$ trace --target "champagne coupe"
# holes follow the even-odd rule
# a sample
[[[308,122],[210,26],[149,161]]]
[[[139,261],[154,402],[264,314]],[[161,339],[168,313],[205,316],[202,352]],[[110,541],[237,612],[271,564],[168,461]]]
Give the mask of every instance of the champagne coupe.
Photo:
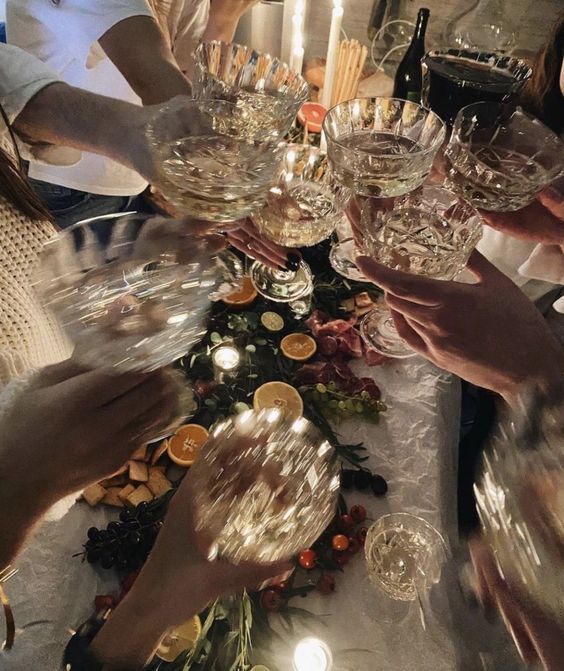
[[[475,487],[478,510],[485,538],[492,549],[500,572],[513,587],[548,616],[564,627],[564,386],[547,393],[526,389],[501,423],[484,458],[482,477]]]
[[[303,77],[278,59],[243,45],[212,41],[200,45],[195,53],[195,68],[194,97],[200,100],[219,99],[228,100],[236,104],[237,108],[244,111],[244,123],[247,131],[254,137],[261,137],[281,140],[288,132],[301,106],[309,97],[309,86]]]
[[[439,583],[442,567],[447,559],[447,549],[444,539],[436,529],[422,518],[406,513],[393,513],[381,517],[369,528],[365,543],[365,557],[370,581],[391,598],[400,601],[413,601],[418,600],[422,609],[426,594],[434,584]]]
[[[283,161],[276,185],[271,188],[265,206],[253,215],[252,220],[265,237],[280,245],[296,248],[315,245],[330,236],[337,224],[344,217],[344,208],[350,194],[349,190],[339,185],[334,178],[325,154],[318,149],[309,145],[288,144],[285,150]],[[272,269],[257,261],[251,268],[251,279],[257,291],[267,298],[280,302],[292,302],[312,292],[313,278],[308,265],[302,259],[296,271]]]
[[[323,127],[327,142],[329,159],[338,181],[359,196],[382,198],[401,196],[419,187],[430,173],[434,158],[445,137],[445,126],[436,114],[416,103],[400,99],[378,97],[355,99],[341,103],[327,113]],[[352,279],[358,279],[359,272],[354,263],[355,251],[354,240],[349,238],[336,245],[330,255],[331,263],[336,271]]]
[[[473,103],[485,101],[501,103],[515,101],[521,89],[532,74],[531,68],[523,61],[514,57],[489,52],[475,51],[463,49],[448,49],[429,52],[422,60],[423,78],[422,100],[424,105],[430,108],[448,124],[452,124],[458,112],[464,107]]]
[[[366,206],[362,212],[363,253],[393,269],[443,280],[451,280],[464,269],[470,255],[482,236],[482,219],[477,211],[453,192],[438,186],[424,185],[417,190],[395,201],[392,209],[376,212]],[[415,355],[413,351],[398,335],[392,316],[382,298],[373,310],[366,315],[360,325],[361,336],[367,345],[390,358],[404,358]]]
[[[512,211],[520,209],[532,202],[538,193],[552,182],[564,169],[564,145],[558,136],[536,119],[517,108],[497,103],[481,102],[464,107],[456,117],[451,138],[445,153],[447,171],[445,185],[458,193],[475,207],[493,211]]]
[[[55,314],[75,348],[73,357],[88,368],[112,367],[119,371],[151,371],[170,364],[183,355],[206,333],[205,322],[211,299],[230,291],[243,273],[241,261],[227,251],[213,256],[204,240],[187,236],[182,222],[130,212],[110,215],[84,220],[65,230],[45,245],[35,279],[35,285],[45,307]]]
[[[205,100],[194,104],[197,111],[209,125],[210,130],[173,141],[156,147],[162,178],[159,185],[164,196],[181,212],[203,220],[218,222],[231,222],[245,217],[262,204],[277,174],[280,155],[278,144],[266,128],[253,122],[252,110],[225,100]]]
[[[334,515],[340,486],[339,465],[332,448],[316,427],[303,417],[289,419],[276,407],[257,412],[250,409],[217,425],[192,468],[195,485],[194,508],[196,528],[212,545],[210,558],[218,554],[235,563],[243,561],[269,562],[286,559],[313,542],[326,527]]]

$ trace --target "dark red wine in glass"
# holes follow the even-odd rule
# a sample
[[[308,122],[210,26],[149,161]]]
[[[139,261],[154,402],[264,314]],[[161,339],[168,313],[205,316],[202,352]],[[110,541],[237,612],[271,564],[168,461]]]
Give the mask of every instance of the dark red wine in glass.
[[[518,58],[491,53],[452,49],[430,52],[422,59],[423,79],[422,101],[424,105],[440,116],[442,120],[451,125],[460,109],[470,104],[485,101],[501,103],[505,102],[510,103],[515,101],[521,89],[532,73],[531,68],[523,61]]]

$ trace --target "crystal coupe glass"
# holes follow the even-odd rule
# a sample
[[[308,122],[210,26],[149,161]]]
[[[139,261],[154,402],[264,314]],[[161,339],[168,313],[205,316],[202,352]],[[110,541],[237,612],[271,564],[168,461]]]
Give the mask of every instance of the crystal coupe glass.
[[[285,150],[283,161],[276,185],[271,188],[265,206],[253,215],[252,220],[264,236],[278,244],[293,248],[312,246],[329,237],[342,217],[350,192],[336,181],[325,154],[311,145],[288,144]],[[251,279],[257,291],[269,299],[280,302],[292,302],[312,292],[313,277],[307,264],[302,260],[296,270],[275,270],[255,261],[251,269]]]
[[[477,506],[485,539],[493,551],[494,557],[502,576],[533,605],[560,625],[564,627],[564,389],[562,385],[548,393],[527,389],[515,402],[510,412],[506,413],[484,457],[482,474],[475,487]]]
[[[263,128],[252,123],[253,115],[248,108],[223,100],[205,100],[194,104],[209,124],[210,130],[201,135],[192,135],[155,148],[159,158],[162,177],[160,184],[163,195],[182,213],[213,222],[231,222],[245,217],[262,204],[270,187],[276,178],[280,156],[279,144],[268,133],[268,125]]]
[[[439,186],[423,185],[420,189],[395,201],[392,209],[374,213],[371,208],[364,208],[362,226],[364,237],[363,253],[382,264],[394,269],[442,280],[452,280],[463,270],[471,253],[482,236],[482,219],[475,209],[452,192]],[[366,344],[386,356],[394,358],[404,358],[415,354],[397,334],[392,316],[384,301],[380,300],[373,311],[367,313],[360,325],[361,335]]]
[[[199,100],[222,99],[233,102],[239,109],[244,110],[247,130],[253,137],[261,137],[282,140],[289,130],[301,106],[309,97],[309,86],[303,77],[278,59],[243,45],[212,41],[200,45],[195,53],[195,66],[194,97]]]
[[[212,557],[218,554],[236,563],[243,561],[270,562],[288,558],[314,541],[328,524],[335,512],[340,485],[339,466],[333,450],[317,428],[303,417],[288,419],[277,407],[259,411],[248,410],[217,425],[192,468],[195,485],[194,511],[196,528],[212,545]]]
[[[475,207],[495,211],[514,211],[524,207],[534,200],[536,194],[551,183],[564,170],[564,145],[559,137],[535,118],[528,115],[519,108],[496,103],[481,102],[464,107],[457,115],[450,141],[445,152],[447,170],[445,186],[457,192]]]
[[[35,285],[45,307],[55,314],[75,347],[73,357],[88,368],[113,367],[119,371],[151,371],[170,364],[183,355],[206,333],[205,321],[212,299],[232,289],[242,273],[242,265],[234,255],[224,251],[212,256],[204,240],[186,236],[183,229],[175,236],[173,227],[181,222],[133,213],[107,215],[82,221],[63,231],[45,246],[35,278]]]
[[[416,103],[394,98],[376,97],[354,99],[341,103],[329,111],[325,118],[323,127],[327,142],[329,160],[338,181],[359,196],[382,198],[401,196],[419,187],[430,173],[434,159],[445,137],[445,125],[436,114]],[[351,263],[351,247],[355,244],[350,238],[336,245],[331,254],[331,261],[336,271],[355,280],[358,276],[358,272]]]

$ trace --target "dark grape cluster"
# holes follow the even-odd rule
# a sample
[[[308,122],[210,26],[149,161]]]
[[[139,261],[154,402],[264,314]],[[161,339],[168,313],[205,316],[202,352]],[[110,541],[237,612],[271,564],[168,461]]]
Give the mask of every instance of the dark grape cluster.
[[[149,503],[142,502],[134,509],[124,509],[120,512],[119,521],[111,521],[105,529],[89,528],[87,534],[88,539],[84,545],[84,556],[89,563],[98,564],[105,569],[115,568],[121,571],[128,572],[137,570],[144,564],[152,548],[160,528],[171,496],[166,495]]]
[[[375,496],[380,497],[385,495],[389,489],[386,480],[380,475],[371,473],[370,471],[363,469],[342,469],[341,474],[341,487],[346,490],[354,488],[361,491],[370,488]]]

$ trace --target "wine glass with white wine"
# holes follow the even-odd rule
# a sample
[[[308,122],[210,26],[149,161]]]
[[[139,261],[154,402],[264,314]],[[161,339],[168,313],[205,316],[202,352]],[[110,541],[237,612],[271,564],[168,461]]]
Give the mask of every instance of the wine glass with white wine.
[[[256,211],[252,217],[253,222],[264,236],[275,243],[292,248],[312,246],[329,237],[344,215],[344,209],[351,192],[336,181],[325,154],[311,145],[288,144],[286,148],[276,184],[270,189],[265,206]],[[312,292],[313,278],[308,265],[302,259],[296,270],[273,269],[256,261],[251,268],[251,279],[257,291],[267,298],[279,302],[293,302]]]
[[[327,140],[328,156],[337,180],[359,196],[375,198],[387,198],[401,196],[419,187],[430,173],[434,159],[445,137],[445,125],[436,114],[416,103],[394,98],[377,97],[354,99],[341,103],[329,111],[324,120],[323,129]],[[356,247],[354,239],[348,238],[335,245],[331,253],[330,260],[335,270],[349,279],[359,279],[359,272],[355,265]]]

